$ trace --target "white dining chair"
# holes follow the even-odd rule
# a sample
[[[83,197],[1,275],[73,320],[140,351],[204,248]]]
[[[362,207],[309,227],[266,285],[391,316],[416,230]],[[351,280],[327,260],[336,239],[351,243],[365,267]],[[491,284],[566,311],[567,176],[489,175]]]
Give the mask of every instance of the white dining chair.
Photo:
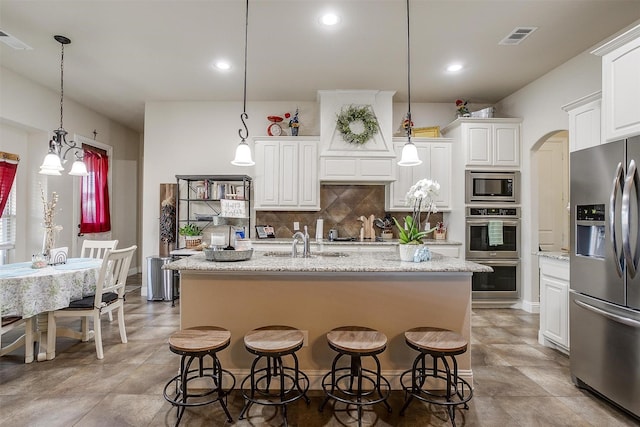
[[[112,250],[116,249],[119,240],[84,240],[82,245],[80,257],[83,258],[104,258],[107,250]]]
[[[117,245],[119,241],[117,240],[84,240],[82,245],[80,257],[83,258],[97,258],[103,259],[107,252],[107,251],[116,249]],[[108,312],[109,321],[113,321],[113,316],[111,312]]]
[[[91,338],[95,338],[96,351],[98,360],[104,358],[100,317],[102,313],[117,311],[119,330],[122,343],[127,342],[124,318],[124,292],[130,264],[137,245],[126,248],[108,251],[103,261],[96,286],[95,295],[71,302],[69,306],[63,309],[49,312],[48,321],[49,332],[53,337],[62,336],[79,339],[86,341]],[[77,331],[65,327],[57,328],[56,319],[66,317],[82,317],[81,331]],[[93,318],[93,331],[88,331],[88,319]]]
[[[34,341],[33,318],[25,318],[18,316],[6,316],[1,318],[0,331],[0,357],[12,352],[24,345],[25,347],[25,363],[29,363],[33,361],[34,355]],[[25,328],[25,333],[21,335],[8,344],[3,344],[3,335],[14,330],[22,326]]]

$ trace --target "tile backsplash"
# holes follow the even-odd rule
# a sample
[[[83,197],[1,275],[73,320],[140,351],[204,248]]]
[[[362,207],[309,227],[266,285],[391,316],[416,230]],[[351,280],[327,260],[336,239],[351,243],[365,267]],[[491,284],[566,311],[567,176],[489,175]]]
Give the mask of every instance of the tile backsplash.
[[[385,209],[385,185],[321,185],[320,191],[321,211],[256,211],[256,225],[273,225],[277,238],[290,238],[293,234],[293,222],[299,222],[301,229],[307,224],[310,236],[315,237],[316,220],[322,218],[324,225],[324,239],[328,237],[329,229],[336,228],[340,237],[359,237],[362,222],[357,219],[361,216],[368,217],[373,214],[377,218],[384,218],[386,214]],[[438,221],[442,221],[442,212],[430,215],[430,223],[434,225]],[[411,212],[392,212],[390,216],[395,216],[398,220]],[[381,230],[375,227],[376,235],[380,236]],[[394,237],[398,236],[394,226]],[[422,218],[423,222],[427,214],[423,214]]]

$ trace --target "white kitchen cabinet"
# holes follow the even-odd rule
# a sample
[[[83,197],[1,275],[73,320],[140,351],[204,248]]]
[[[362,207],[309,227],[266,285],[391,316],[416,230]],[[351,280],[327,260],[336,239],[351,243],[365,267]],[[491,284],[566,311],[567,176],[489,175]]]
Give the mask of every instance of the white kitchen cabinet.
[[[256,161],[254,185],[255,210],[300,210],[311,211],[320,209],[318,170],[318,139],[291,138],[274,140],[273,139],[255,140],[255,147]]]
[[[459,141],[464,146],[465,158],[465,166],[485,168],[518,168],[520,164],[520,127],[521,119],[497,119],[461,118],[442,129],[442,133]]]
[[[452,162],[451,151],[452,140],[447,138],[411,138],[417,148],[422,164],[415,166],[396,168],[396,180],[387,185],[386,210],[391,211],[407,211],[412,209],[406,204],[405,196],[410,187],[419,180],[425,178],[437,181],[440,185],[440,192],[435,201],[438,210],[445,211],[451,209],[451,170]],[[399,159],[407,138],[394,138],[393,143],[395,153]]]
[[[581,98],[562,107],[568,114],[569,120],[569,150],[572,152],[595,146],[601,144],[602,139],[601,130],[601,92],[597,92]]]
[[[541,255],[539,259],[540,273],[539,277],[540,289],[540,319],[539,342],[544,345],[558,349],[566,353],[569,351],[569,289],[570,285],[569,272],[569,261]]]
[[[602,57],[602,116],[603,136],[605,141],[613,141],[626,137],[640,134],[640,114],[638,114],[638,99],[640,99],[640,24],[594,50],[593,53]]]
[[[362,182],[378,182],[382,183],[387,182],[393,177],[394,171],[397,168],[395,164],[396,159],[389,157],[371,157],[355,156],[323,156],[320,158],[321,180],[326,181],[351,182],[357,183]]]

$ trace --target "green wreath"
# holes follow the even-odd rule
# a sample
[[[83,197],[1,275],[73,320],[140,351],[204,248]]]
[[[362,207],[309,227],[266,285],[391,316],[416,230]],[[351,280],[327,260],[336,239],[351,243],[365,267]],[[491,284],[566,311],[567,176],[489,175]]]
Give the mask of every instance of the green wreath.
[[[357,144],[364,144],[376,134],[378,133],[378,123],[375,115],[369,107],[359,107],[352,105],[342,109],[339,115],[337,115],[337,128],[346,142]],[[361,121],[363,128],[362,132],[358,133],[354,133],[351,127],[352,122]]]

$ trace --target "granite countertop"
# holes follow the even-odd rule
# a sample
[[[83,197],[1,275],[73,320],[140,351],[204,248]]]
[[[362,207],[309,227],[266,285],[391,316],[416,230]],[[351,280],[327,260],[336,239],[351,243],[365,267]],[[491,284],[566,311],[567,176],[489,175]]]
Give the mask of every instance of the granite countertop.
[[[397,239],[386,241],[335,241],[323,240],[319,242],[312,238],[310,243],[312,252],[323,251],[325,248],[332,247],[337,250],[340,247],[380,247],[380,250],[392,250],[399,244]],[[292,244],[292,238],[279,238],[257,239],[250,239],[252,245],[255,249],[260,250],[260,246],[265,245],[282,245],[282,251],[289,251]],[[424,239],[424,243],[428,246],[443,245],[453,245],[462,246],[461,242],[446,240]],[[200,250],[196,250],[183,248],[171,251],[170,255],[175,256],[190,256],[203,252]]]
[[[217,262],[205,260],[205,253],[199,253],[164,265],[163,269],[209,272],[366,272],[462,272],[468,273],[493,271],[490,267],[461,259],[448,257],[433,253],[430,261],[417,263],[411,262],[400,262],[398,252],[387,250],[364,252],[347,252],[345,257],[323,256],[318,253],[314,255],[312,250],[312,258],[292,258],[288,256],[267,256],[268,251],[261,251],[255,249],[251,260],[235,262]]]
[[[543,257],[553,259],[564,261],[570,261],[570,257],[568,253],[566,252],[554,252],[550,251],[550,252],[541,251],[537,253],[539,257]]]
[[[354,241],[330,241],[326,239],[319,242],[312,238],[310,244],[313,245],[335,246],[348,245],[348,246],[361,245],[369,247],[374,246],[394,246],[398,245],[398,240],[396,239],[384,241],[373,241],[369,240],[361,241],[356,240]],[[251,239],[252,244],[256,245],[267,244],[275,244],[292,245],[292,238],[269,238],[267,239]],[[423,241],[427,246],[440,245],[461,245],[461,242],[447,240],[425,239]]]

